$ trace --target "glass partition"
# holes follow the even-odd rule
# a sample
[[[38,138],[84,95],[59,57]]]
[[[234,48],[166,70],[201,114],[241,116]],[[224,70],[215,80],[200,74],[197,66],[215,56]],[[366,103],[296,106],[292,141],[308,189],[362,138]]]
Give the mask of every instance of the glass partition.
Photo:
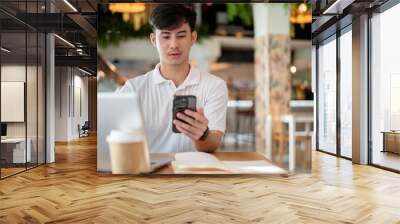
[[[26,99],[26,80],[27,70],[26,61],[27,57],[26,46],[26,34],[24,30],[23,32],[2,32],[1,37],[1,66],[1,114],[2,133],[1,146],[1,175],[4,177],[20,172],[26,169],[26,161],[30,162],[31,152],[26,146]]]
[[[400,30],[396,28],[400,19],[400,4],[399,4],[379,14],[374,15],[371,19],[372,39],[372,53],[371,57],[372,61],[371,66],[372,70],[371,75],[371,97],[370,101],[371,105],[371,124],[372,155],[371,153],[372,164],[400,171],[400,102],[399,98],[400,94],[400,70],[398,56],[400,49],[399,41],[400,37]]]
[[[352,158],[352,34],[351,29],[344,33],[340,37],[340,154],[345,157]]]
[[[45,69],[44,69],[46,54],[45,49],[45,35],[34,28],[24,23],[22,19],[29,13],[42,13],[43,9],[44,1],[1,1],[0,4],[2,11],[0,11],[0,43],[1,49],[0,66],[1,96],[0,100],[1,122],[0,167],[0,179],[17,173],[36,166],[45,162]]]
[[[37,161],[39,165],[45,163],[46,154],[45,147],[46,147],[45,142],[45,103],[46,95],[45,72],[46,58],[45,45],[46,43],[45,34],[39,32],[38,37],[38,63],[37,68],[38,72],[37,77],[37,103],[38,101],[37,110],[37,153],[38,153],[37,157]]]
[[[38,53],[37,48],[38,36],[36,32],[27,32],[27,50],[28,54],[27,69],[27,96],[26,100],[27,106],[26,108],[27,112],[27,144],[28,142],[27,150],[30,151],[29,155],[30,157],[28,161],[27,166],[29,168],[37,165],[37,117],[37,90],[38,92],[37,83],[38,69],[37,65],[38,61]]]
[[[326,43],[320,45],[318,49],[318,119],[318,149],[327,152],[336,154],[336,84],[336,41],[335,37],[332,37],[331,40]]]

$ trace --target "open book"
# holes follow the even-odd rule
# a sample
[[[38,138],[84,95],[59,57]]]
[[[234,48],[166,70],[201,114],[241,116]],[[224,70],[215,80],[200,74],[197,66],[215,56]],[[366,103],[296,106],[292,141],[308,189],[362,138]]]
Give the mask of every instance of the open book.
[[[266,160],[259,160],[237,161],[221,161],[213,155],[208,153],[198,152],[186,152],[182,153],[175,153],[175,161],[172,162],[172,166],[175,174],[287,174],[287,171],[271,163]]]

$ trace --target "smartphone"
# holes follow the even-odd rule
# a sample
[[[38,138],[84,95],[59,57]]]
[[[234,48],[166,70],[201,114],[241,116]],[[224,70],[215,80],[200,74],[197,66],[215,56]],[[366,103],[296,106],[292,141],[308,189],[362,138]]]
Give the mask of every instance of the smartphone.
[[[187,109],[189,110],[196,111],[196,96],[192,95],[175,95],[173,101],[173,120],[177,119],[185,123],[187,123],[186,122],[178,118],[177,117],[177,113],[181,112],[182,114]],[[180,133],[180,132],[173,123],[172,129],[174,133]]]

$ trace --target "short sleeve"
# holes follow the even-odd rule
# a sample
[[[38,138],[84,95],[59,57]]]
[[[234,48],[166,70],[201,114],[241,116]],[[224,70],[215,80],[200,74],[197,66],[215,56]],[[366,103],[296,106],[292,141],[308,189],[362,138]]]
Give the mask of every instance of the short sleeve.
[[[135,91],[132,84],[130,80],[126,81],[124,85],[116,92],[118,93],[130,93],[135,92]]]
[[[221,78],[212,90],[211,88],[204,106],[204,112],[209,122],[208,126],[210,130],[217,130],[225,133],[226,125],[226,117],[228,98],[228,92],[226,84]]]

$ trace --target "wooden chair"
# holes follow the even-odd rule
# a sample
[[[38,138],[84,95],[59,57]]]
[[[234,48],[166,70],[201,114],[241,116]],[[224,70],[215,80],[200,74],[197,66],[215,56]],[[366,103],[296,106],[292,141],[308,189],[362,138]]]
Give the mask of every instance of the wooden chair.
[[[271,137],[272,135],[271,140],[272,159],[276,158],[275,160],[279,165],[283,165],[284,156],[288,147],[288,140],[289,142],[288,136],[288,132],[285,127],[284,123],[278,118],[281,116],[276,115],[272,115],[271,126],[272,124],[271,132],[272,130]],[[273,152],[277,152],[277,157],[276,157],[276,153]]]
[[[280,120],[281,115],[273,115],[272,118],[271,140],[272,148],[272,158],[276,158],[274,161],[280,165],[283,165],[285,155],[289,153],[289,132],[286,124]],[[294,148],[295,152],[296,165],[297,164],[301,163],[305,170],[309,170],[311,167],[311,133],[296,133],[296,131],[294,136],[295,146]]]
[[[238,148],[239,142],[239,134],[243,134],[246,129],[250,129],[250,131],[248,132],[251,136],[250,142],[251,142],[253,149],[255,146],[255,100],[254,93],[255,95],[254,89],[238,89],[233,93],[232,93],[234,98],[236,101],[243,100],[251,100],[252,102],[252,107],[250,108],[240,108],[236,107],[235,110],[235,117],[236,121],[235,128],[235,148]]]

